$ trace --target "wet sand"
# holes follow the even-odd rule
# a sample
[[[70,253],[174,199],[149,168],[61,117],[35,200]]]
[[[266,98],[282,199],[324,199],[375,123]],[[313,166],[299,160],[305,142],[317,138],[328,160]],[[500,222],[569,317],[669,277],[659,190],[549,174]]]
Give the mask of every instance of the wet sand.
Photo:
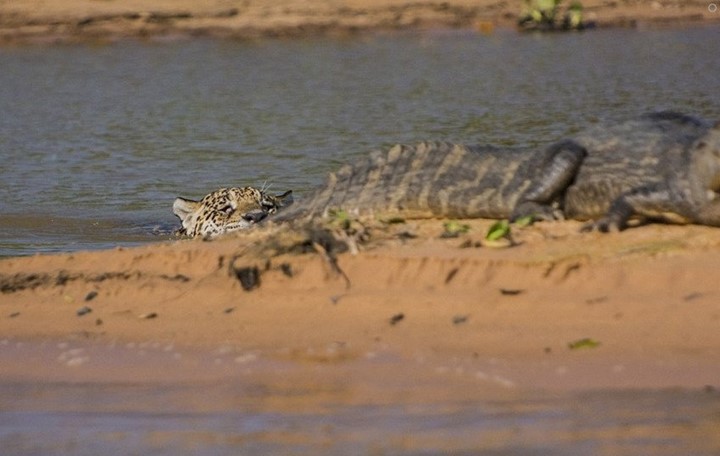
[[[207,36],[241,39],[252,39],[272,37],[347,36],[369,31],[444,28],[467,28],[490,34],[495,27],[514,27],[521,8],[521,1],[475,0],[462,0],[415,2],[404,0],[348,0],[316,1],[284,0],[271,2],[248,0],[154,0],[150,2],[137,0],[122,1],[72,0],[59,2],[44,0],[14,0],[0,3],[0,44],[114,41],[128,37],[146,39],[174,39],[182,37]],[[682,1],[674,0],[622,0],[618,1],[584,0],[585,18],[600,27],[643,27],[691,25],[720,22],[720,14],[705,0]]]

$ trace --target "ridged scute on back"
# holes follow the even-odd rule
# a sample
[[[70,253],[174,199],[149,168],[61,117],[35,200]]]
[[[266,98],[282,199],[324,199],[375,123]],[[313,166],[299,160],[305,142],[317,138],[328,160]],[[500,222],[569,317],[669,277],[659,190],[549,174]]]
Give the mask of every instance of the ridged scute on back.
[[[305,200],[275,219],[280,220],[321,216],[333,209],[340,209],[356,214],[399,214],[411,217],[474,217],[507,218],[525,193],[540,181],[550,177],[543,175],[544,156],[541,151],[522,149],[501,149],[490,146],[468,146],[445,142],[422,142],[412,145],[395,145],[383,151],[375,151],[351,166],[345,166],[329,177],[326,184]]]

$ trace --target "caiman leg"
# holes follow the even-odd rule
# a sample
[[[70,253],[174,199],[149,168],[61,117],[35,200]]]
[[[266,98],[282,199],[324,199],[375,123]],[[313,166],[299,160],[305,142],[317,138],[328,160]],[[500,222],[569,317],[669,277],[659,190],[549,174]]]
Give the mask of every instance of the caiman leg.
[[[632,217],[653,218],[661,218],[668,222],[679,223],[690,223],[688,217],[678,212],[677,200],[674,202],[669,188],[664,184],[657,184],[653,185],[638,187],[623,194],[614,200],[605,216],[595,221],[589,222],[583,226],[582,231],[598,231],[602,232],[621,231],[628,227],[628,222]]]
[[[545,157],[537,174],[537,178],[520,198],[511,215],[511,221],[531,215],[535,220],[553,220],[558,218],[552,205],[565,191],[573,181],[587,153],[583,147],[571,140],[566,140],[550,146],[545,152]]]

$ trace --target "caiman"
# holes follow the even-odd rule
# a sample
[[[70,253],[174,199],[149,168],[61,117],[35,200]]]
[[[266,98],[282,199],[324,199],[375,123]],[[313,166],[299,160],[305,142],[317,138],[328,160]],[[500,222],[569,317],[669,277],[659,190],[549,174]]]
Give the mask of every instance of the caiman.
[[[671,112],[658,112],[617,124],[600,124],[542,150],[497,148],[488,146],[469,146],[438,142],[424,142],[412,146],[396,145],[385,151],[375,151],[369,157],[329,175],[327,182],[306,199],[278,215],[277,220],[320,217],[335,208],[351,212],[390,215],[396,213],[412,217],[426,217],[514,219],[531,215],[538,219],[566,218],[591,221],[584,228],[605,231],[626,228],[629,220],[634,218],[675,223],[691,223],[720,226],[720,126],[687,115]]]

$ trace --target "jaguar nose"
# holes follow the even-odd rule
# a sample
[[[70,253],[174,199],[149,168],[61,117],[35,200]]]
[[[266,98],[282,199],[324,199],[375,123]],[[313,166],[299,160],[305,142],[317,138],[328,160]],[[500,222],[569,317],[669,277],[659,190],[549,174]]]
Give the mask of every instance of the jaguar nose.
[[[257,223],[266,218],[267,214],[265,211],[261,210],[253,210],[243,214],[242,218],[247,221],[253,223]]]

